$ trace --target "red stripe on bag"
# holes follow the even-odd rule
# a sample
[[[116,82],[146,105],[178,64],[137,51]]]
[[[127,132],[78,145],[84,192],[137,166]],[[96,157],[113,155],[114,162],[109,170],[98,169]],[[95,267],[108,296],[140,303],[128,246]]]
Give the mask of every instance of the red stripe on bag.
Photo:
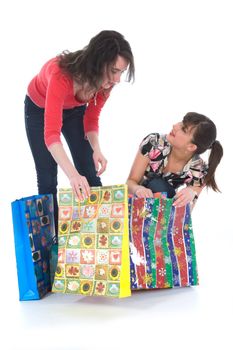
[[[184,241],[183,230],[184,220],[183,222],[185,215],[185,206],[180,207],[176,208],[176,210],[173,229],[173,237],[175,254],[177,258],[178,263],[178,267],[180,275],[180,280],[181,286],[187,286],[188,284],[188,270],[186,253]]]
[[[164,214],[163,206],[163,202],[164,201],[160,200],[160,203],[158,215],[158,219],[155,233],[154,240],[156,256],[156,284],[157,288],[164,288],[165,286],[166,278],[166,269],[164,259],[164,255],[162,245],[162,238],[161,234]]]

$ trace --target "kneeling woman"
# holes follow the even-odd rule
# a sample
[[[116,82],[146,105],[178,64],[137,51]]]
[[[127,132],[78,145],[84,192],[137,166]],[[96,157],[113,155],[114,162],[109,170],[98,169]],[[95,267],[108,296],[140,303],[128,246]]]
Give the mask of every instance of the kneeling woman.
[[[141,143],[129,175],[127,182],[130,193],[140,197],[152,197],[155,192],[166,192],[168,198],[175,197],[174,206],[182,206],[188,203],[194,203],[205,186],[210,187],[215,191],[219,191],[218,187],[215,181],[215,171],[223,155],[223,149],[219,141],[216,140],[217,133],[215,124],[207,117],[197,113],[191,112],[186,114],[182,121],[174,125],[170,133],[165,135],[157,133],[152,133],[145,137]],[[207,163],[199,156],[207,150],[210,150],[209,158]],[[178,191],[181,186],[182,188]]]

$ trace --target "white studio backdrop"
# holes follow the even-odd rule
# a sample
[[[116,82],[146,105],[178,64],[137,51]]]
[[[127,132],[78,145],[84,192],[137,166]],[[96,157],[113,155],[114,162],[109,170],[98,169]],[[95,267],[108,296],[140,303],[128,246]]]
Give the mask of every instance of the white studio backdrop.
[[[135,56],[136,72],[136,80],[134,84],[122,83],[115,88],[101,115],[100,124],[100,140],[103,152],[109,161],[108,169],[102,178],[105,183],[124,182],[127,176],[139,143],[146,134],[153,131],[169,132],[173,123],[179,121],[187,111],[195,111],[205,114],[216,122],[218,130],[218,137],[223,144],[226,157],[230,138],[230,123],[232,112],[231,96],[233,71],[232,66],[232,52],[231,48],[232,30],[230,1],[146,1],[142,4],[120,1],[113,5],[108,1],[90,1],[85,4],[76,0],[60,1],[24,1],[9,1],[1,10],[2,43],[1,48],[1,75],[4,79],[1,85],[1,93],[3,104],[2,119],[4,123],[3,134],[1,140],[6,179],[11,182],[12,197],[19,196],[36,191],[34,166],[25,135],[23,115],[23,102],[28,82],[38,71],[45,61],[66,49],[75,50],[86,45],[92,36],[104,29],[112,29],[120,31],[130,43]],[[218,179],[221,188],[226,182],[221,178],[226,171],[218,170]],[[62,185],[69,185],[61,173]],[[227,165],[227,157],[222,161]]]
[[[216,173],[216,179],[222,194],[203,191],[193,214],[194,227],[198,252],[200,257],[209,249],[210,238],[214,237],[226,247],[222,251],[222,259],[227,259],[227,268],[232,267],[230,247],[230,241],[233,231],[230,225],[232,189],[231,181],[232,163],[231,153],[233,104],[232,102],[233,62],[232,39],[233,27],[231,1],[223,0],[176,0],[115,1],[103,0],[95,1],[63,0],[23,0],[17,1],[10,0],[0,6],[1,54],[0,74],[1,78],[1,158],[2,162],[1,179],[0,215],[4,220],[4,227],[0,236],[0,263],[6,267],[11,276],[11,289],[0,288],[4,298],[17,298],[17,287],[10,204],[15,199],[37,193],[34,165],[26,137],[24,126],[23,103],[28,83],[46,61],[66,49],[73,51],[84,47],[95,34],[104,29],[112,29],[121,32],[130,43],[135,57],[136,79],[134,85],[123,82],[115,87],[101,114],[100,123],[100,143],[104,154],[108,160],[108,167],[102,179],[104,185],[125,183],[127,177],[139,144],[143,137],[152,132],[170,132],[173,123],[180,121],[186,112],[193,111],[207,115],[217,124],[218,138],[224,149],[224,157]],[[199,267],[200,272],[214,264],[223,279],[229,272],[213,261],[206,261],[207,265]],[[69,181],[60,170],[59,175],[59,187],[69,187]],[[204,282],[213,283],[214,275],[210,273]],[[229,288],[233,286],[232,279],[228,282]],[[213,251],[211,258],[216,258]]]

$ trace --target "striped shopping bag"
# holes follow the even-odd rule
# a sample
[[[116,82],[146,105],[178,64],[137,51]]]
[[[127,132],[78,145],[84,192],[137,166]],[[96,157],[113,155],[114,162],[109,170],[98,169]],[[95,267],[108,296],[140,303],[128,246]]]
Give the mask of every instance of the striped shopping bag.
[[[129,230],[131,289],[144,289],[167,288],[193,286],[198,284],[198,278],[195,248],[190,210],[189,205],[177,208],[173,206],[173,200],[161,196],[158,198],[129,198]]]

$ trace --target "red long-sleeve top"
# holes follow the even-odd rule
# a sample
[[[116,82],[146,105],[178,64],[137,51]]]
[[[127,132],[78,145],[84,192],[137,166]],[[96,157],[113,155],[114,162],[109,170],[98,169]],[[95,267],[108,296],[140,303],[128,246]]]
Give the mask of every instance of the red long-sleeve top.
[[[71,109],[78,106],[84,105],[84,103],[77,100],[74,94],[73,79],[63,72],[57,63],[57,58],[53,58],[44,65],[38,75],[33,78],[28,87],[28,95],[35,104],[40,107],[45,109],[44,116],[45,120],[44,135],[45,143],[47,147],[54,143],[61,143],[60,137],[62,125],[62,117],[63,109]],[[90,131],[94,131],[98,132],[99,126],[99,116],[102,108],[109,96],[110,92],[107,93],[99,92],[96,97],[96,102],[93,98],[89,102],[85,112],[84,123],[84,130],[85,134]]]

